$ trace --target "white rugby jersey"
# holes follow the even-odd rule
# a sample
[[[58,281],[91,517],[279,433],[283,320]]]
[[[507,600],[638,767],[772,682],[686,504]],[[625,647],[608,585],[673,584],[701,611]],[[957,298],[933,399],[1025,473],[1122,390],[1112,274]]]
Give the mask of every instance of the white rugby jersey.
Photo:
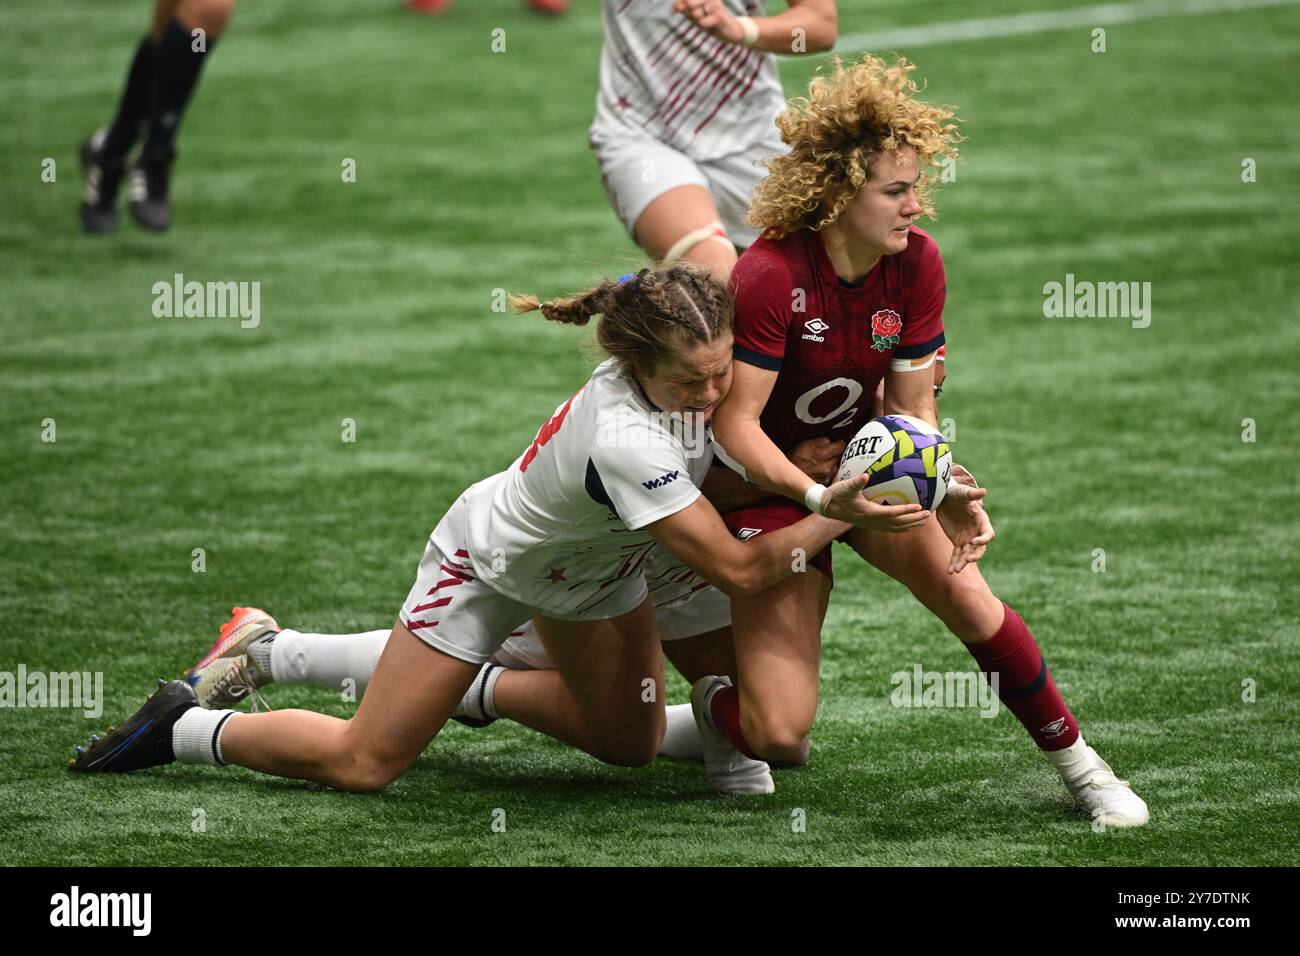
[[[473,486],[468,492],[466,542],[436,541],[448,553],[465,547],[477,577],[507,596],[559,618],[599,619],[626,613],[642,601],[648,591],[641,568],[656,544],[644,527],[686,508],[697,499],[713,453],[707,433],[655,409],[635,381],[622,375],[612,359],[598,366],[587,383],[543,425],[530,447],[505,471]],[[657,568],[666,585],[689,590],[678,566],[674,573],[668,561]]]
[[[590,132],[593,142],[637,136],[658,140],[701,162],[742,151],[757,142],[775,136],[773,121],[785,105],[775,55],[717,40],[671,9],[671,0],[603,0],[604,39],[595,120]],[[765,16],[765,0],[722,0],[733,16]]]
[[[660,546],[651,552],[645,564],[644,572],[650,597],[656,611],[684,603],[701,591],[712,586],[667,549]]]

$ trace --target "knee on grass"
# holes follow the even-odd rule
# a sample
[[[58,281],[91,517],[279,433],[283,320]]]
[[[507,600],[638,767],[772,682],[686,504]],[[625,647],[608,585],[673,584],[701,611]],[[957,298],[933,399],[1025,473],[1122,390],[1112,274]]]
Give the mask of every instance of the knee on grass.
[[[808,761],[811,749],[811,741],[809,736],[805,735],[799,743],[783,758],[775,758],[768,761],[774,765],[782,767],[797,767],[805,765]]]
[[[626,767],[642,767],[652,762],[657,755],[663,739],[664,724],[661,720],[657,726],[629,732],[610,734],[607,729],[594,736],[588,752],[602,762],[610,765]]]
[[[385,753],[364,743],[350,740],[345,732],[335,746],[331,747],[325,756],[327,783],[336,789],[358,793],[373,793],[381,790],[406,772],[414,761],[405,754]]]
[[[341,761],[331,768],[329,785],[336,789],[356,793],[373,793],[381,790],[404,773],[407,766],[388,762],[365,755],[354,755],[350,759]]]
[[[743,731],[746,742],[758,757],[770,763],[783,766],[800,766],[806,763],[810,754],[809,722],[797,720],[765,719],[757,721],[752,726],[742,718]]]

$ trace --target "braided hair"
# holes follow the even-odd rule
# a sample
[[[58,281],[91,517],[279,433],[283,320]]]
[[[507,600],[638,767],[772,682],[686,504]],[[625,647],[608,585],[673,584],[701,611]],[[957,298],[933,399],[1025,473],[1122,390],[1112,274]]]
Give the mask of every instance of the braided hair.
[[[730,293],[703,268],[684,262],[644,269],[617,281],[605,280],[585,292],[544,302],[530,295],[510,295],[510,304],[517,313],[539,310],[546,319],[566,324],[586,325],[594,315],[601,316],[596,337],[600,349],[617,361],[624,374],[653,374],[659,363],[692,346],[710,343],[733,332],[733,308]]]

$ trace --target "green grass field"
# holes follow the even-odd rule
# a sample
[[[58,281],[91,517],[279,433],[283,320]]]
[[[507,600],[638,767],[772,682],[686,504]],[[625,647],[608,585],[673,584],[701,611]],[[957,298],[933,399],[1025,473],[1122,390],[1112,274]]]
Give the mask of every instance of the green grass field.
[[[63,769],[74,743],[134,710],[157,676],[174,677],[207,646],[233,603],[256,603],[290,626],[333,633],[388,626],[407,592],[429,531],[463,486],[508,465],[590,368],[578,331],[490,311],[492,289],[564,293],[641,259],[608,207],[588,145],[601,32],[595,3],[555,22],[528,16],[514,0],[464,2],[445,19],[413,18],[394,0],[241,5],[185,118],[171,234],[146,236],[128,221],[108,240],[80,235],[76,145],[110,116],[148,4],[10,1],[0,12],[0,157],[0,670],[103,671],[104,717],[90,722],[76,709],[0,709],[0,822],[7,864],[1296,864],[1300,805],[1299,458],[1284,433],[1297,419],[1300,131],[1295,122],[1296,5],[1113,25],[1099,54],[1082,28],[909,49],[936,100],[958,104],[969,143],[929,229],[945,252],[951,373],[940,411],[956,423],[956,454],[987,486],[998,537],[982,567],[993,586],[1031,625],[1087,737],[1151,805],[1152,825],[1140,831],[1094,834],[1011,715],[891,707],[895,670],[973,670],[973,659],[906,592],[843,552],[824,638],[823,693],[808,767],[778,772],[775,798],[728,800],[713,797],[698,766],[660,760],[647,769],[613,769],[516,725],[447,729],[411,772],[379,796],[354,796],[234,769],[172,766],[120,778],[76,778]],[[174,275],[261,282],[261,321],[154,318],[152,287]],[[1152,283],[1152,321],[1043,318],[1043,284],[1077,278]],[[841,0],[841,33],[1050,8],[1048,0],[917,3]],[[271,703],[347,715],[353,707],[326,690],[270,688]],[[782,62],[787,91],[799,92],[819,59]],[[493,28],[507,29],[507,53],[489,52]],[[356,159],[357,182],[341,183],[342,159]],[[57,182],[40,181],[43,158],[57,160]],[[343,418],[357,421],[356,443],[340,441]],[[206,550],[207,572],[191,572],[192,549]],[[1242,182],[1243,159],[1256,160],[1257,182]],[[506,833],[491,830],[494,808],[506,810]],[[794,809],[806,811],[806,833],[791,832]],[[57,442],[42,442],[44,419],[55,420]]]

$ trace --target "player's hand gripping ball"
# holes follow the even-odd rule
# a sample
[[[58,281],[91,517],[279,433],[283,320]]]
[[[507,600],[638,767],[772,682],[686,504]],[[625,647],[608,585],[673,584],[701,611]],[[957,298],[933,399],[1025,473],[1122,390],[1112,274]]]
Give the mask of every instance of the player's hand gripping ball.
[[[911,416],[885,415],[868,422],[848,443],[841,458],[837,479],[844,480],[865,472],[871,475],[861,494],[872,500],[887,505],[916,503],[933,512],[942,504],[953,469],[951,450],[943,435],[927,423]]]

